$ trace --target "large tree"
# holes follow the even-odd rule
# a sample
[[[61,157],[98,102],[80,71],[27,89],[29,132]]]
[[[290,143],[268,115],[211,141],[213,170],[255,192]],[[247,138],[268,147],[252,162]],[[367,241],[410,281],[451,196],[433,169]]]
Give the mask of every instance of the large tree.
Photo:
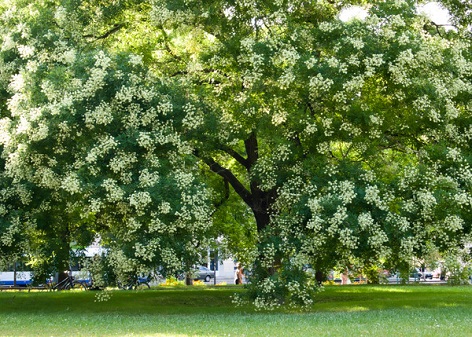
[[[49,2],[23,2],[4,10],[3,54],[6,67],[11,73],[9,83],[3,87],[9,95],[3,115],[5,172],[18,184],[28,184],[29,202],[23,208],[33,215],[37,234],[31,239],[50,252],[49,257],[57,257],[53,264],[59,272],[68,268],[70,244],[85,246],[98,234],[104,243],[111,247],[109,257],[121,272],[133,273],[141,266],[161,266],[173,272],[196,261],[201,249],[206,249],[206,230],[211,225],[207,192],[196,179],[199,165],[192,155],[192,147],[175,130],[174,119],[183,114],[184,96],[163,81],[144,64],[143,56],[106,42],[106,38],[121,28],[122,23],[108,25],[106,13],[96,14],[104,21],[96,20],[87,3],[65,3],[65,8]],[[119,20],[128,7],[118,5],[107,14]],[[100,10],[102,4],[94,4],[93,8]],[[130,15],[140,15],[136,9]],[[96,32],[106,26],[104,33]]]
[[[445,30],[417,12],[415,1],[381,1],[369,3],[365,20],[340,21],[339,14],[349,3],[326,1],[126,1],[113,2],[49,1],[23,2],[3,11],[2,52],[5,71],[2,95],[9,100],[4,104],[3,140],[7,174],[18,182],[32,184],[49,205],[66,209],[71,218],[92,217],[95,231],[108,235],[136,262],[170,263],[176,251],[180,261],[196,258],[189,253],[208,235],[209,216],[236,202],[232,194],[252,212],[258,235],[252,284],[257,305],[272,306],[287,299],[309,305],[311,285],[302,266],[312,264],[320,273],[337,264],[405,263],[413,256],[421,257],[433,250],[447,251],[468,241],[471,228],[471,54],[470,33],[467,29],[469,5],[452,1],[444,1],[454,15],[455,30]],[[242,215],[244,208],[232,207]],[[212,172],[220,179],[208,178]]]

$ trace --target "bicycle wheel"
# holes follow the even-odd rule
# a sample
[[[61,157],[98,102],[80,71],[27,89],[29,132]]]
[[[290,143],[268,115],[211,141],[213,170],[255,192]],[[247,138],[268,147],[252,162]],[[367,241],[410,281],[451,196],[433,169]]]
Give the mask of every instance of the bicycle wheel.
[[[132,290],[133,288],[133,283],[128,283],[124,284],[119,281],[117,283],[118,288],[122,290]]]
[[[87,282],[79,282],[79,286],[81,290],[85,290],[84,291],[89,289]]]
[[[66,290],[69,289],[68,286],[70,287],[69,283],[69,279],[65,278],[67,279],[65,279],[58,283],[53,287],[53,289],[58,291],[62,290]]]
[[[122,282],[118,281],[117,280],[117,285],[118,289],[124,290],[124,286],[123,286]]]

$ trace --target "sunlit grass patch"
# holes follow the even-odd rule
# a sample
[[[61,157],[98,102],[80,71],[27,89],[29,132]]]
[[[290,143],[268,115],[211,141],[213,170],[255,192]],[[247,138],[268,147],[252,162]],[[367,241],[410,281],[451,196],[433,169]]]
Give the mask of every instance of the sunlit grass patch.
[[[0,292],[0,336],[209,336],[266,336],[277,337],[322,335],[327,336],[339,336],[347,333],[359,336],[429,336],[433,335],[454,336],[472,336],[472,287],[424,286],[346,286],[326,287],[324,291],[318,294],[317,301],[310,312],[298,312],[282,309],[275,312],[255,312],[252,307],[234,307],[230,297],[236,292],[245,292],[244,288],[235,286],[219,287],[163,287],[154,290],[136,291],[112,291],[110,299],[106,302],[94,303],[95,292],[40,292],[34,293]]]

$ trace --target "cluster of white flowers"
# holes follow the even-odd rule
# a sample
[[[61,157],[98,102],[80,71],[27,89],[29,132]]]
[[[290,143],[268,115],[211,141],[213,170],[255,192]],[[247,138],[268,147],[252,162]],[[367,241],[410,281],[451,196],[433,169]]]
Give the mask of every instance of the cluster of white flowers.
[[[297,62],[300,57],[299,53],[298,53],[293,47],[289,46],[286,48],[281,49],[274,58],[273,62],[275,66],[282,67],[293,67]]]
[[[410,236],[409,236],[401,238],[401,240],[399,256],[403,261],[408,261],[410,260],[413,255],[414,257],[413,251],[415,247],[418,247],[418,243],[416,239]]]
[[[122,86],[115,94],[115,98],[117,103],[126,104],[126,103],[130,103],[132,102],[134,97],[136,96],[137,90],[135,87],[129,86]]]
[[[321,74],[317,74],[317,75],[311,78],[309,83],[309,87],[310,97],[312,100],[316,101],[317,98],[323,96],[331,87],[334,83],[333,79],[328,78],[324,78]]]
[[[184,191],[189,187],[191,186],[194,180],[194,176],[190,173],[188,173],[183,171],[179,171],[175,173],[174,177],[178,186],[180,190]]]
[[[102,186],[107,192],[107,199],[111,202],[115,202],[120,201],[124,198],[125,192],[118,185],[116,181],[110,178],[103,180]]]
[[[81,91],[77,94],[84,98],[93,97],[98,90],[102,89],[105,85],[105,78],[107,74],[107,68],[110,66],[111,60],[104,52],[99,52],[95,57],[96,62],[94,68],[90,69],[89,73],[89,77],[82,86]]]
[[[37,171],[34,174],[33,182],[34,180],[38,185],[46,188],[50,188],[56,190],[60,187],[62,182],[61,182],[60,178],[51,168],[45,167],[39,167]]]
[[[372,77],[375,73],[375,69],[381,66],[385,62],[383,58],[385,56],[382,54],[373,54],[372,56],[364,59],[364,63],[366,68],[365,70],[365,74],[363,74],[367,77]]]
[[[165,247],[161,249],[161,258],[163,262],[170,270],[174,269],[175,270],[179,270],[181,266],[181,261],[177,258],[177,254],[176,253],[173,249],[166,247]]]
[[[303,285],[296,281],[292,281],[287,284],[287,288],[289,292],[289,297],[291,298],[290,305],[297,308],[305,308],[307,309],[312,306],[314,302],[312,297],[307,292]]]
[[[86,125],[90,128],[94,128],[95,124],[100,125],[106,125],[110,124],[113,120],[113,107],[109,104],[105,102],[101,102],[94,110],[90,111],[90,110],[86,111],[85,115],[85,119]]]
[[[144,214],[144,211],[147,206],[152,203],[152,199],[150,194],[146,191],[139,191],[130,195],[129,200],[130,205],[134,207],[136,210],[136,214],[140,215]]]
[[[351,79],[346,81],[343,85],[343,88],[346,94],[358,94],[361,90],[365,84],[364,75],[356,75],[351,78]]]
[[[287,111],[281,110],[278,111],[272,114],[272,118],[271,119],[272,123],[274,126],[278,126],[286,122],[288,116]]]
[[[248,37],[241,40],[241,45],[242,53],[239,57],[239,62],[242,64],[247,64],[247,70],[244,71],[243,76],[243,82],[245,87],[250,88],[255,83],[262,77],[262,68],[264,64],[264,56],[256,53],[253,49],[256,42],[252,37]]]
[[[276,290],[276,286],[274,281],[270,278],[266,278],[259,282],[258,287],[262,294],[256,297],[254,303],[256,310],[273,310],[280,307],[280,303],[275,296],[272,296]]]
[[[94,302],[106,302],[110,300],[112,296],[112,292],[107,290],[103,290],[105,291],[100,291],[95,293],[95,298]]]
[[[345,248],[349,250],[353,250],[357,248],[358,246],[359,238],[354,235],[354,231],[352,229],[348,228],[344,228],[340,230],[339,231],[339,241]]]
[[[456,232],[463,229],[465,222],[462,218],[456,215],[449,215],[444,219],[444,223],[445,227],[446,228],[451,231]]]
[[[273,266],[275,254],[276,254],[276,249],[274,245],[272,244],[268,244],[263,247],[262,252],[262,257],[260,262],[262,267],[269,268]]]
[[[130,242],[134,239],[133,234],[137,232],[139,229],[143,227],[143,223],[140,220],[133,216],[132,216],[127,219],[126,224],[126,228],[127,230],[123,237],[124,240]]]
[[[306,126],[304,130],[304,133],[308,135],[311,135],[317,132],[318,129],[316,123],[308,123],[310,124],[306,124]]]
[[[103,203],[101,199],[99,198],[91,198],[89,201],[89,203],[88,208],[91,213],[99,213],[103,205]],[[85,215],[86,213],[84,212],[83,214]]]
[[[136,153],[119,151],[117,155],[116,155],[110,160],[108,165],[112,172],[126,174],[133,166],[138,160]]]
[[[65,190],[72,194],[75,194],[80,192],[81,190],[80,181],[76,173],[71,172],[62,180],[62,184],[61,187]]]
[[[460,150],[461,149],[455,148],[448,148],[447,151],[446,157],[456,162],[463,162],[464,160],[464,159]]]
[[[182,124],[185,128],[190,129],[195,129],[202,125],[204,122],[204,120],[202,112],[198,110],[197,109],[192,103],[188,103],[183,106],[183,109],[186,114],[185,118],[182,120]]]
[[[35,51],[35,49],[33,46],[23,45],[18,45],[17,48],[19,53],[22,58],[26,59],[30,58],[34,55]]]
[[[345,221],[348,217],[347,208],[344,206],[337,206],[336,211],[328,220],[329,227],[325,230],[333,237],[337,235],[343,226]]]
[[[387,223],[391,223],[402,232],[407,232],[411,227],[410,221],[405,217],[400,215],[389,212],[387,215],[386,219]]]
[[[160,178],[160,176],[159,172],[155,171],[153,172],[146,168],[140,172],[139,179],[139,186],[142,188],[151,187],[157,184]]]
[[[2,245],[8,247],[14,245],[16,241],[14,237],[20,233],[21,233],[23,229],[22,228],[20,218],[16,217],[12,218],[10,218],[10,224],[2,233],[0,237],[0,241]]]
[[[104,135],[98,139],[97,145],[90,150],[85,159],[89,164],[96,164],[97,159],[105,155],[111,150],[117,147],[118,144],[116,140],[110,135]]]
[[[9,89],[13,92],[22,92],[25,87],[25,78],[23,74],[21,73],[17,73],[19,74],[14,74],[11,78],[9,86]]]
[[[462,208],[464,208],[468,209],[472,208],[472,196],[464,191],[460,191],[454,195],[454,202]]]
[[[177,230],[176,227],[167,225],[158,218],[160,217],[156,214],[153,214],[152,218],[148,224],[149,228],[149,230],[148,228],[149,233],[172,234]]]
[[[368,204],[374,205],[380,209],[383,210],[387,211],[388,209],[388,198],[383,198],[381,197],[379,188],[375,185],[367,185],[366,189],[365,190],[365,196],[364,198]]]
[[[260,187],[264,190],[269,190],[276,186],[277,178],[276,167],[271,159],[267,157],[262,157],[253,168],[252,174],[257,174],[261,180]]]
[[[435,208],[437,204],[437,201],[435,197],[431,191],[426,190],[422,189],[424,190],[420,190],[415,193],[418,204],[421,206],[421,212],[424,219],[430,219]]]
[[[160,247],[159,242],[159,238],[157,238],[147,242],[144,246],[141,242],[136,242],[134,248],[134,255],[144,261],[148,261],[151,262],[155,256],[156,253]]]
[[[409,75],[408,70],[412,68],[418,67],[415,57],[411,49],[406,49],[408,50],[401,51],[398,56],[395,64],[390,64],[389,69],[392,75],[392,78],[395,83],[404,85],[405,86],[409,86],[411,83],[411,79]]]
[[[11,35],[4,35],[3,38],[1,46],[1,50],[4,51],[6,51],[14,49],[16,47],[16,43],[14,39],[13,39]]]
[[[409,190],[409,189],[413,182],[415,182],[418,178],[419,172],[417,167],[410,166],[406,166],[404,170],[399,183],[399,186],[401,190]]]
[[[275,155],[276,153],[276,159],[280,161],[287,161],[290,159],[291,153],[292,155],[291,149],[288,144],[281,144],[276,147]]]
[[[235,306],[239,307],[246,306],[248,303],[247,299],[242,296],[242,295],[238,293],[234,293],[231,297],[231,301]]]

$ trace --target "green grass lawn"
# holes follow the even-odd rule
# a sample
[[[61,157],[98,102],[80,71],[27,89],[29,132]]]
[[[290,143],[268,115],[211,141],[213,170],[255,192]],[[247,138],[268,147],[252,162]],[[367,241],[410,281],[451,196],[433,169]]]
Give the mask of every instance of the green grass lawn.
[[[95,292],[0,292],[0,336],[284,336],[431,336],[472,336],[472,286],[456,287],[432,285],[396,286],[330,286],[317,296],[317,302],[310,311],[301,313],[285,310],[274,312],[256,312],[250,307],[234,307],[231,301],[231,295],[244,290],[240,287],[201,287],[151,290],[143,291],[114,291],[107,302],[95,302]]]

